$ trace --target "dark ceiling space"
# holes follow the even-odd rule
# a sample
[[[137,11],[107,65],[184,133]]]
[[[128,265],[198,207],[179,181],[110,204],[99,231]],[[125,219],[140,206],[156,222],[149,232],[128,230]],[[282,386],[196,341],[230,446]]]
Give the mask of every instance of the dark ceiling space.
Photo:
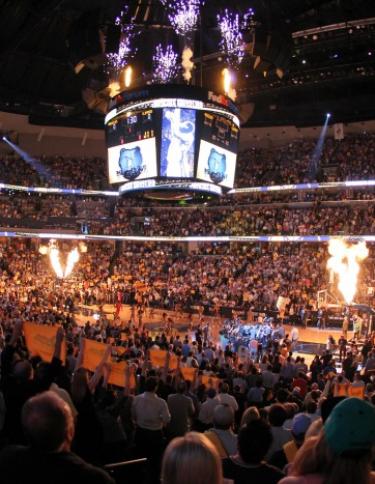
[[[282,124],[308,125],[321,124],[325,111],[333,112],[333,121],[348,122],[375,118],[375,0],[230,0],[206,0],[202,13],[202,24],[195,36],[195,82],[220,90],[220,71],[225,66],[218,51],[219,36],[215,15],[226,7],[243,11],[250,6],[255,10],[254,30],[243,35],[247,43],[246,56],[237,73],[237,102],[253,114],[245,126],[262,126]],[[87,107],[81,92],[88,87],[100,94],[108,83],[104,67],[85,69],[77,76],[73,67],[85,56],[99,55],[98,66],[103,58],[97,36],[98,28],[113,26],[115,16],[119,13],[124,2],[113,0],[0,0],[0,110],[30,114],[30,121],[35,123],[98,128],[102,126],[103,114]],[[178,47],[180,42],[169,25],[165,10],[159,0],[129,0],[128,20],[139,26],[140,32],[134,45],[139,49],[133,63],[137,74],[135,85],[140,85],[149,79],[153,49],[157,43],[168,40]]]

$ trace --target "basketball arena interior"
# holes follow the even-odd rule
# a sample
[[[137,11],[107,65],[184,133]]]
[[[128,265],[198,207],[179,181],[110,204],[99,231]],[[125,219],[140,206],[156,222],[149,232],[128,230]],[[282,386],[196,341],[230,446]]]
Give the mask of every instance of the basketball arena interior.
[[[0,480],[6,484],[38,483],[195,484],[369,484],[374,481],[375,402],[375,2],[365,0],[0,0]]]

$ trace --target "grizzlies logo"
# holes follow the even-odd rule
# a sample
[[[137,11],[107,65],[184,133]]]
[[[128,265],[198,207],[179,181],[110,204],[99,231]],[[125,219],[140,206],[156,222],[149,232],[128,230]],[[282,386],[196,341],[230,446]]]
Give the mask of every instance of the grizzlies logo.
[[[120,151],[119,162],[119,171],[116,173],[123,176],[129,180],[133,180],[137,178],[141,174],[145,167],[142,163],[143,161],[141,151],[139,146],[135,146],[137,147],[131,149],[123,148]]]
[[[208,174],[214,183],[219,183],[223,181],[226,177],[226,155],[220,153],[213,148],[212,148],[209,155],[208,160],[208,169],[205,170]]]

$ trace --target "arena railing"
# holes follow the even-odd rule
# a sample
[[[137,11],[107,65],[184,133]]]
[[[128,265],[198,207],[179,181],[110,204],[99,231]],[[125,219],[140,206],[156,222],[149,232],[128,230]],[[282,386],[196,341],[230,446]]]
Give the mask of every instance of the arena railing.
[[[375,180],[347,180],[347,181],[312,183],[308,183],[281,185],[260,186],[250,187],[235,188],[229,191],[226,195],[236,195],[256,193],[295,191],[320,190],[331,189],[344,190],[350,188],[366,188],[375,186]],[[90,190],[78,188],[77,189],[49,187],[30,187],[12,184],[0,183],[0,190],[9,190],[33,193],[55,194],[64,195],[94,196],[115,197],[120,195],[119,191],[111,190]]]
[[[31,232],[25,231],[16,231],[4,230],[0,232],[0,237],[29,238],[70,240],[103,241],[113,241],[152,242],[168,242],[172,243],[181,242],[223,242],[254,243],[280,243],[284,242],[291,243],[301,243],[305,242],[314,243],[325,243],[331,240],[344,240],[350,242],[362,242],[375,243],[375,235],[307,235],[299,236],[295,235],[287,236],[280,235],[242,236],[150,236],[128,235],[108,235],[69,233],[59,233],[36,231]]]

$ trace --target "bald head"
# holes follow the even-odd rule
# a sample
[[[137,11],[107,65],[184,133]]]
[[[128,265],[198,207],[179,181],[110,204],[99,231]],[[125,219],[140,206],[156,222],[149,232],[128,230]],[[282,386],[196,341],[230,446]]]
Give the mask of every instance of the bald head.
[[[31,446],[36,449],[48,452],[54,452],[64,450],[68,450],[74,434],[74,423],[70,408],[61,398],[51,391],[47,391],[29,399],[25,404],[22,410],[22,422],[25,433],[29,439]]]

